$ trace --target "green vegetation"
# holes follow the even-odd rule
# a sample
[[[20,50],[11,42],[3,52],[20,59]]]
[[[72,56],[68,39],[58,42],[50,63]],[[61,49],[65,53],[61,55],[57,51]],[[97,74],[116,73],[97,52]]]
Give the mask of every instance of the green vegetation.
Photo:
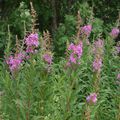
[[[119,38],[120,32],[119,28],[120,24],[120,18],[119,13],[120,2],[117,0],[112,1],[84,0],[57,0],[59,1],[51,0],[35,0],[33,3],[26,0],[21,1],[7,0],[0,1],[3,6],[0,6],[2,10],[0,26],[1,30],[0,33],[0,54],[1,52],[0,60],[0,120],[120,120],[120,46]]]

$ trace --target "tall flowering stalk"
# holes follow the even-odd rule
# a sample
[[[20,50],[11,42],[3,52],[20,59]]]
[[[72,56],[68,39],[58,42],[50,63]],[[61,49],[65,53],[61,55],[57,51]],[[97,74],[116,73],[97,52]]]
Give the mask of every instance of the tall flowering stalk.
[[[93,66],[93,70],[95,74],[95,91],[97,91],[98,87],[97,89],[100,77],[100,73],[102,65],[103,50],[104,43],[103,40],[99,39],[98,40],[94,42],[94,46],[93,50],[94,56]]]
[[[31,54],[35,53],[36,49],[39,45],[39,37],[37,31],[37,27],[36,29],[37,21],[36,23],[37,19],[37,15],[32,3],[33,2],[30,2],[31,12],[32,22],[31,33],[25,38],[26,52],[25,50],[26,54],[30,54],[33,53]],[[32,99],[31,101],[32,93],[32,89],[31,84],[32,86],[32,81],[33,80],[29,79],[27,85],[28,83],[28,89],[27,87],[28,91],[28,94],[27,92],[28,96],[28,97],[26,101],[26,107],[25,105],[26,109],[25,107],[26,111],[26,120],[30,120],[30,113],[31,103]],[[33,62],[33,59],[30,60]],[[26,57],[28,57],[27,55]]]
[[[102,64],[103,50],[104,44],[103,40],[99,39],[93,43],[93,49],[94,59],[92,67],[93,67],[94,77],[94,81],[93,85],[94,89],[94,93],[92,93],[86,97],[86,102],[89,103],[85,106],[87,106],[86,109],[85,113],[86,119],[86,120],[90,120],[91,118],[91,111],[90,107],[91,105],[95,105],[95,104],[97,101],[97,97],[99,90],[98,92],[99,88],[99,85],[100,75]]]
[[[43,49],[42,53],[42,57],[44,61],[44,62],[48,64],[48,66],[51,65],[52,64],[53,56],[52,52],[51,51],[51,37],[49,31],[45,31],[47,32],[43,32],[43,36],[42,47],[42,51]],[[48,68],[49,68],[50,67],[48,67]]]
[[[74,88],[77,89],[76,87],[78,86],[76,86],[77,80],[77,75],[76,73],[78,69],[76,68],[80,68],[77,66],[79,66],[81,57],[82,57],[83,51],[83,41],[81,39],[81,35],[80,37],[81,31],[81,30],[80,26],[82,22],[80,15],[80,13],[78,10],[77,21],[77,25],[76,30],[77,28],[76,36],[74,38],[74,42],[71,42],[70,45],[67,41],[67,48],[66,53],[67,57],[66,61],[67,59],[67,64],[68,70],[67,68],[68,72],[70,70],[71,73],[69,73],[69,77],[70,75],[69,81],[70,81],[68,89],[69,91],[68,90],[69,94],[66,97],[66,111],[65,118],[66,120],[69,119],[72,109],[71,108],[71,100],[73,95],[75,95],[72,93],[76,91],[73,91]],[[76,98],[76,96],[74,96],[74,101]]]
[[[31,10],[32,22],[32,31],[33,33],[37,31],[36,26],[37,25],[39,24],[35,21],[37,21],[37,14],[33,6],[32,2],[30,2]]]

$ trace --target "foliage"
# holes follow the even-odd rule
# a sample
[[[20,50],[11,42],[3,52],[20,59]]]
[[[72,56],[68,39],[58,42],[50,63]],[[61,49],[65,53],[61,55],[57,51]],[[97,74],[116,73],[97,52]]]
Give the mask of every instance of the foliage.
[[[71,5],[70,12],[75,12],[78,7],[79,9],[77,16],[72,14],[65,15],[63,23],[61,23],[53,35],[53,41],[50,34],[47,30],[40,34],[36,27],[36,13],[34,9],[35,8],[31,8],[31,14],[24,3],[21,3],[19,8],[14,12],[12,17],[10,17],[11,21],[10,27],[8,24],[8,33],[0,33],[6,41],[5,45],[4,53],[5,53],[3,62],[0,61],[0,119],[3,120],[119,120],[120,116],[119,112],[120,110],[120,76],[119,78],[120,70],[120,45],[118,41],[115,45],[115,40],[119,33],[118,23],[114,23],[114,30],[112,29],[113,25],[104,25],[104,21],[94,16],[93,11],[87,3],[81,4],[75,4]],[[48,10],[48,14],[43,17],[47,16],[45,21],[46,23],[50,16],[49,11],[49,7]],[[59,9],[63,12],[60,14],[64,15],[65,13],[64,9]],[[65,0],[62,6],[66,5],[68,1]],[[16,36],[16,44],[15,41],[15,35],[18,34],[18,39]],[[47,5],[47,0],[43,3]],[[48,23],[45,27],[43,24],[44,28],[48,27]],[[5,39],[6,34],[8,34],[7,39]]]

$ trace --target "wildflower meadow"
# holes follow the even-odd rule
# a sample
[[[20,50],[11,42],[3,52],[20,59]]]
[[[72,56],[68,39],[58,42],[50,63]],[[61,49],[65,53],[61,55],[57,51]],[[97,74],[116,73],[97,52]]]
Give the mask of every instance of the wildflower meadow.
[[[32,2],[30,2],[30,11],[25,12],[28,16],[30,22],[23,21],[21,34],[17,34],[13,35],[13,30],[10,24],[7,25],[6,42],[4,49],[4,53],[3,57],[0,62],[0,120],[120,120],[120,40],[116,40],[120,34],[120,18],[118,18],[114,24],[110,26],[101,27],[102,22],[93,16],[95,15],[91,13],[88,17],[83,15],[84,11],[81,10],[82,8],[73,16],[67,16],[65,25],[63,24],[59,27],[53,35],[51,31],[47,30],[40,31],[37,26],[38,22],[38,18],[37,13]],[[65,30],[67,32],[62,32]],[[15,40],[13,43],[13,38]],[[24,11],[21,12],[24,14]]]

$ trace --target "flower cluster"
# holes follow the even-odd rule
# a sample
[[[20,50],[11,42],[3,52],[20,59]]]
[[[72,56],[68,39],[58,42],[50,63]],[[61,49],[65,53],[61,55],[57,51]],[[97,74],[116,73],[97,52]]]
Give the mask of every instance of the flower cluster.
[[[81,29],[82,32],[89,37],[90,34],[92,30],[92,26],[90,25],[85,25],[87,26],[83,26]]]
[[[38,47],[39,43],[38,38],[38,34],[36,33],[32,34],[34,33],[30,34],[25,40],[25,43],[27,47],[26,48],[25,54],[24,54],[22,53],[15,54],[14,56],[11,55],[6,61],[6,62],[8,65],[11,72],[17,71],[19,68],[24,59],[27,59],[29,56],[26,55],[26,53],[34,53],[35,52],[35,48]]]
[[[68,50],[71,51],[71,52],[68,64],[72,63],[76,64],[79,59],[81,58],[83,50],[82,48],[83,46],[82,41],[80,41],[79,44],[76,45],[72,43],[69,45]]]
[[[111,32],[110,31],[110,35],[114,38],[116,38],[120,32],[120,30],[117,28],[113,28]]]
[[[33,33],[31,34],[26,38],[25,42],[27,46],[26,51],[28,53],[34,53],[34,48],[38,47],[39,44],[38,35],[37,33]]]
[[[91,104],[95,104],[97,101],[97,94],[95,93],[91,93],[88,97],[87,95],[86,101],[87,99],[87,102]]]
[[[45,53],[43,56],[44,61],[48,63],[49,64],[53,63],[52,62],[52,55],[48,53]]]
[[[21,64],[22,63],[25,56],[24,54],[20,53],[18,54],[17,54],[14,56],[11,55],[6,61],[6,62],[8,65],[11,72],[17,71],[19,68]]]

